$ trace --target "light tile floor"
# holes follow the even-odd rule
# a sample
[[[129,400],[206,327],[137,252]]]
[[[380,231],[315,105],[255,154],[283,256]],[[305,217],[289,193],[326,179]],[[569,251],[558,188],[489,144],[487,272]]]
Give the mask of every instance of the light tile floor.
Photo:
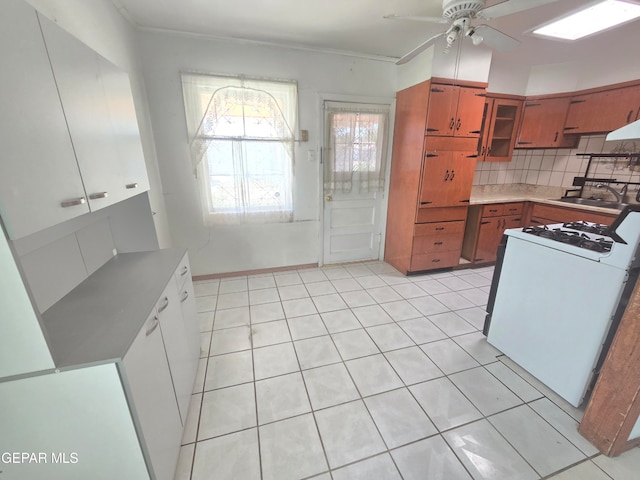
[[[614,459],[603,456],[576,431],[582,414],[488,344],[481,332],[492,273],[492,267],[405,277],[385,263],[368,263],[199,282],[195,286],[202,340],[201,361],[183,440],[176,480],[326,479],[521,480],[547,478],[558,480],[630,480],[640,478],[640,449],[636,448]]]

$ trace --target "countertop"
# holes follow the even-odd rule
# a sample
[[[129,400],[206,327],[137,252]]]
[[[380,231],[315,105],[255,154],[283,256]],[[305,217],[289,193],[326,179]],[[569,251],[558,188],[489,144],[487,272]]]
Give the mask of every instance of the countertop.
[[[593,206],[569,204],[558,200],[566,191],[566,187],[557,187],[541,186],[525,184],[507,184],[503,185],[495,185],[473,186],[470,199],[470,205],[478,205],[494,203],[513,202],[530,201],[564,207],[585,210],[602,213],[618,215],[622,210],[616,209]]]
[[[43,326],[56,367],[61,368],[117,360],[124,356],[155,306],[168,283],[174,279],[174,274],[185,253],[184,249],[173,248],[154,251],[118,254],[59,301],[42,314]]]

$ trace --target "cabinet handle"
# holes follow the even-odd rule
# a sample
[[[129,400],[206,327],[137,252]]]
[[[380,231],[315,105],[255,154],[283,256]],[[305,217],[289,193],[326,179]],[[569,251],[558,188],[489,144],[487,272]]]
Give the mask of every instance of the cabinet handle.
[[[100,192],[92,194],[89,195],[89,199],[95,200],[96,199],[102,199],[108,197],[108,192],[104,191],[106,192]]]
[[[434,259],[433,258],[432,263],[436,263],[440,262],[440,259]]]
[[[432,203],[434,202],[428,201],[421,201],[420,204],[423,205],[427,205]]]
[[[486,148],[484,145],[481,150],[480,156],[482,156],[480,157],[484,156]]]
[[[125,185],[126,189],[134,189],[139,187],[138,183],[130,183]]]
[[[489,209],[489,212],[494,213],[498,211],[497,209]]]
[[[444,243],[440,241],[441,242],[434,242],[434,245],[441,245]]]
[[[627,117],[626,122],[626,123],[630,123],[633,112],[633,110],[630,110]]]
[[[187,266],[184,266],[180,274],[181,276],[185,276],[188,272],[188,270],[189,270]]]
[[[558,136],[559,132],[557,131],[556,130],[553,142],[557,142],[558,138]]]
[[[440,156],[437,154],[431,153],[427,153],[426,155],[425,153],[425,158],[434,158]]]
[[[153,319],[153,325],[147,329],[146,334],[146,336],[148,336],[152,334],[157,328],[159,324],[159,319],[158,315],[155,315]]]
[[[436,227],[435,230],[437,231],[441,231],[445,230],[445,227]]]
[[[491,156],[492,147],[489,147],[487,151],[487,156]]]
[[[450,121],[449,128],[449,129],[453,129],[455,125],[455,118],[452,117]]]
[[[458,131],[459,131],[461,126],[461,120],[459,117],[457,122],[456,129]]]
[[[160,313],[165,310],[168,306],[169,305],[169,301],[168,297],[165,297],[163,303],[158,309],[158,313]]]
[[[185,290],[180,300],[181,303],[185,301],[186,301],[189,296],[189,292],[186,290]]]
[[[449,179],[451,181],[453,181],[455,174],[455,170],[452,170],[451,175]]]
[[[445,183],[448,179],[449,177],[449,173],[450,174],[448,169],[447,168],[446,173],[444,179]]]
[[[69,200],[67,200],[60,203],[61,207],[65,208],[73,206],[81,205],[86,203],[86,199],[83,197],[78,197],[80,198]]]

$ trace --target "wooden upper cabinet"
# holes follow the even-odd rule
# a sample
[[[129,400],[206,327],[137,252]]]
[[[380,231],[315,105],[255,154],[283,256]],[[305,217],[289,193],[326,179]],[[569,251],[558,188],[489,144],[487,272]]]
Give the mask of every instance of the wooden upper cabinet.
[[[520,121],[523,101],[518,99],[500,98],[487,98],[485,105],[485,114],[482,129],[482,133],[479,144],[479,161],[510,161],[514,149]]]
[[[564,129],[564,133],[575,134],[608,132],[621,127],[638,119],[640,112],[640,85],[578,95],[571,98]]]
[[[436,84],[432,84],[429,97],[426,132],[429,135],[465,137],[479,137],[482,124],[485,90],[481,88]]]
[[[468,151],[440,151],[425,154],[420,197],[420,207],[438,207],[462,205],[468,205],[472,186],[476,160],[476,152]]]
[[[565,147],[570,148],[576,145],[580,137],[564,135],[564,128],[570,101],[570,97],[561,97],[557,98],[531,99],[524,102],[522,119],[516,148],[554,148]]]

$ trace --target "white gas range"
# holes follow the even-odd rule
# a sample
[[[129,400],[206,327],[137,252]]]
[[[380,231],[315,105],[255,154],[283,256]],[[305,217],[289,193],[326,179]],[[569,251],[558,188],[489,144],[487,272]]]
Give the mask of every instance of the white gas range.
[[[623,211],[610,227],[584,222],[578,222],[512,229],[506,230],[491,286],[484,332],[489,342],[573,405],[580,406],[603,360],[638,274],[636,255],[640,241],[640,208],[631,205]]]

